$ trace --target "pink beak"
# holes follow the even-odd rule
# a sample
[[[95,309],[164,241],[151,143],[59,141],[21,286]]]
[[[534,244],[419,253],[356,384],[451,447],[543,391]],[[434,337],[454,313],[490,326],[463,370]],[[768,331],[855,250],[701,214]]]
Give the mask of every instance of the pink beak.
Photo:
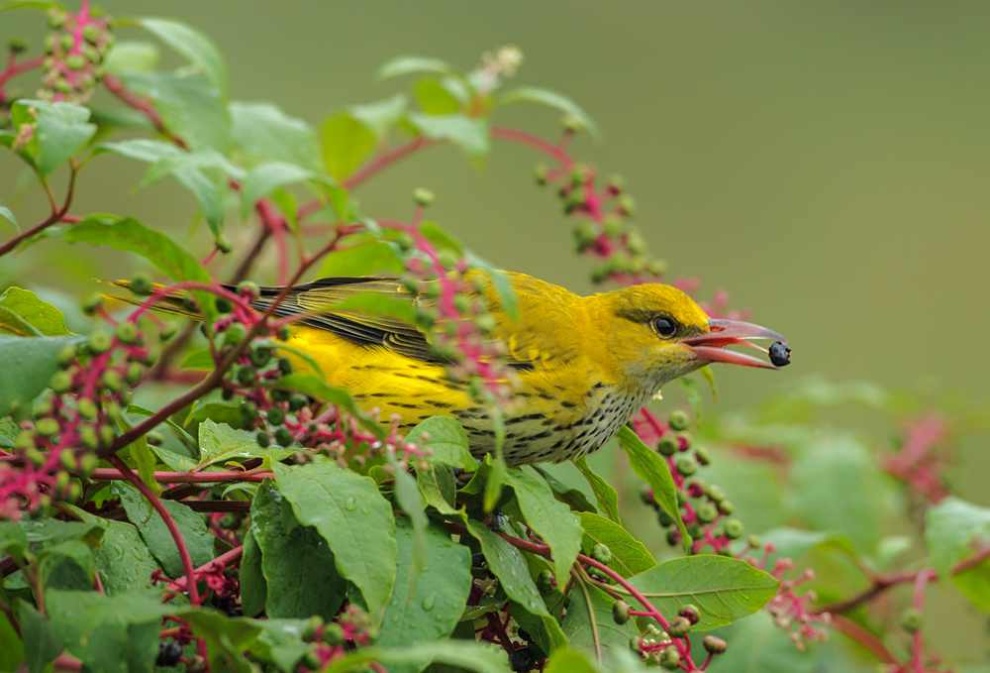
[[[738,344],[748,346],[765,353],[765,349],[758,345],[751,343],[751,340],[767,339],[782,344],[774,347],[785,349],[789,353],[785,338],[777,332],[755,324],[742,321],[723,319],[710,319],[709,324],[709,332],[683,340],[703,362],[708,363],[720,362],[758,368],[777,369],[778,365],[749,355],[729,350],[725,347]]]

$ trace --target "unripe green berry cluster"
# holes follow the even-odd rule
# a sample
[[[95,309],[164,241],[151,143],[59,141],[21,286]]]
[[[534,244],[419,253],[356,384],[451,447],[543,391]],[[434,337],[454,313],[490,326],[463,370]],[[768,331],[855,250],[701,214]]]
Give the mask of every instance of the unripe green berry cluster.
[[[42,99],[85,103],[90,98],[96,85],[104,76],[103,63],[113,43],[109,22],[106,18],[95,16],[89,11],[71,13],[54,6],[48,13],[50,31],[45,40],[44,74],[39,95]]]

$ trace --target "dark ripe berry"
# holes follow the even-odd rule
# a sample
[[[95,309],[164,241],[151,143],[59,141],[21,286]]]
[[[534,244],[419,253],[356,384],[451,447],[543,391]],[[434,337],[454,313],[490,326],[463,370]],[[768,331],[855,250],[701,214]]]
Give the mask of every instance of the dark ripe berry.
[[[288,327],[283,326],[278,329],[276,333],[277,338],[282,341],[287,341],[290,336],[290,331]]]
[[[290,431],[284,427],[279,427],[274,434],[275,439],[278,444],[283,447],[288,447],[294,442],[293,437]]]
[[[680,451],[686,451],[690,449],[692,445],[692,437],[689,432],[683,431],[678,434],[677,437],[678,447]]]
[[[541,657],[539,651],[529,645],[513,651],[510,655],[510,667],[514,672],[523,673],[530,671],[534,668]]]
[[[232,388],[224,387],[221,392],[221,398],[226,401],[233,399],[235,392]]]
[[[682,607],[679,612],[680,616],[686,618],[691,625],[695,625],[701,620],[701,614],[699,609],[694,604],[687,604]]]
[[[215,303],[217,312],[220,314],[225,314],[230,312],[233,307],[230,301],[224,297],[217,297]]]
[[[671,621],[667,630],[668,634],[674,637],[683,637],[689,632],[692,625],[688,618],[679,615]]]
[[[791,348],[782,342],[776,341],[771,344],[768,350],[769,357],[772,364],[778,367],[782,367],[788,365],[790,361]]]
[[[182,646],[174,640],[159,643],[159,650],[156,659],[156,665],[166,667],[174,666],[178,664],[182,656]]]
[[[144,275],[140,274],[133,277],[127,287],[133,294],[145,296],[152,294],[154,290],[154,286],[150,278]]]
[[[663,527],[668,527],[674,524],[674,520],[668,513],[661,509],[657,513],[658,523]]]
[[[660,439],[657,448],[660,454],[666,456],[672,456],[677,452],[679,447],[677,439],[675,437],[668,433]]]
[[[666,540],[668,544],[673,547],[678,545],[680,541],[680,535],[677,529],[668,529],[666,536]]]
[[[273,352],[271,348],[267,346],[255,346],[250,352],[249,356],[252,363],[257,367],[264,367],[270,362]]]
[[[293,411],[297,411],[307,406],[308,402],[308,398],[304,395],[300,394],[293,394],[289,400],[289,408]]]
[[[618,600],[613,603],[612,610],[612,616],[617,625],[622,625],[627,623],[630,617],[630,608],[629,604],[622,600]]]
[[[727,649],[727,643],[723,639],[713,635],[706,635],[703,639],[702,643],[706,651],[715,655],[724,653]]]
[[[281,374],[286,376],[292,373],[292,365],[289,360],[281,357],[278,361],[278,369]]]
[[[256,380],[256,372],[252,368],[246,367],[241,367],[237,369],[235,376],[236,381],[240,384],[246,386],[253,384]]]
[[[259,431],[256,435],[256,440],[259,446],[266,448],[270,446],[272,441],[271,436],[267,432]]]
[[[689,418],[686,412],[680,410],[676,410],[671,413],[668,420],[671,429],[677,432],[685,431],[689,426]]]

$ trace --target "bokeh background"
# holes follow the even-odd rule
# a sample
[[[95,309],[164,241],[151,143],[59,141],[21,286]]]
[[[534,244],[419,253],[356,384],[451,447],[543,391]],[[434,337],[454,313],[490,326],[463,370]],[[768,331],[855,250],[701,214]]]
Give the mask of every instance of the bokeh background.
[[[400,85],[374,79],[378,64],[400,53],[436,56],[466,67],[476,62],[482,52],[509,42],[521,46],[527,59],[516,81],[555,88],[582,103],[603,129],[603,143],[581,139],[575,150],[604,171],[622,173],[638,203],[638,223],[654,250],[668,259],[673,276],[699,276],[705,295],[727,288],[734,306],[750,310],[753,319],[787,333],[794,348],[794,366],[781,373],[720,370],[717,409],[739,409],[786,391],[811,373],[835,380],[865,379],[896,390],[921,392],[964,412],[970,420],[951,476],[964,498],[990,505],[990,460],[987,453],[987,336],[990,332],[986,272],[990,203],[990,2],[588,2],[228,2],[128,0],[102,3],[114,16],[170,14],[211,35],[228,58],[233,100],[274,100],[287,112],[316,124],[335,107],[387,97]],[[570,254],[569,227],[552,196],[531,185],[534,157],[522,148],[499,146],[483,170],[469,170],[455,149],[441,148],[398,166],[360,192],[368,213],[402,217],[409,213],[409,191],[422,185],[437,192],[436,218],[495,263],[587,291],[588,264]],[[77,210],[127,213],[182,236],[192,230],[194,205],[186,193],[166,182],[136,193],[137,164],[109,156],[84,173]],[[3,261],[2,280],[77,288],[80,280],[128,270],[118,255],[109,260],[58,247]],[[988,647],[984,625],[945,602],[939,650],[983,653]],[[13,157],[0,154],[0,199],[29,223],[44,207]],[[38,40],[37,17],[16,11],[0,15],[0,38],[22,35]],[[527,107],[508,112],[508,120],[556,134],[556,115]]]

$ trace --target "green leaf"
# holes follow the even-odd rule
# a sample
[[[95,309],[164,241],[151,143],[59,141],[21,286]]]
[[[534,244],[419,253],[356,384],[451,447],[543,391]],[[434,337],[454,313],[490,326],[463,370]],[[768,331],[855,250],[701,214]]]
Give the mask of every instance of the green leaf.
[[[863,443],[852,437],[833,433],[806,446],[793,464],[790,477],[794,495],[793,504],[795,511],[809,527],[819,530],[844,533],[859,551],[868,554],[874,552],[886,519],[894,514],[895,493],[892,479],[884,474],[876,457]],[[836,498],[836,493],[842,493],[842,498]]]
[[[602,477],[595,472],[587,462],[586,457],[583,456],[573,462],[587,481],[595,496],[601,513],[613,521],[621,525],[621,520],[619,512],[617,491]]]
[[[17,337],[0,335],[0,362],[4,363],[4,375],[0,377],[0,415],[6,415],[30,402],[48,387],[48,383],[59,367],[57,361],[58,354],[68,345],[75,343],[80,339],[73,337]]]
[[[245,178],[242,187],[242,216],[245,217],[255,202],[279,188],[290,184],[312,180],[320,178],[317,174],[309,170],[293,164],[278,162],[268,162],[260,165],[251,170]]]
[[[410,74],[431,73],[447,73],[451,68],[442,60],[433,58],[416,56],[401,56],[390,60],[380,67],[378,74],[379,79],[386,79]]]
[[[80,659],[90,671],[129,673],[139,671],[151,671],[158,651],[158,633],[161,618],[175,609],[162,603],[157,592],[133,592],[109,597],[92,591],[72,591],[50,590],[46,592],[46,610],[54,631],[63,640],[67,651]]]
[[[385,613],[377,645],[383,647],[405,647],[446,638],[458,623],[471,590],[471,553],[467,548],[451,540],[450,534],[435,526],[427,527],[425,534],[428,557],[421,571],[416,573],[414,567],[415,537],[411,527],[401,521],[396,529],[398,544],[398,562],[395,588]],[[419,670],[421,665],[393,669],[394,673]],[[424,665],[430,660],[424,659]]]
[[[192,255],[161,232],[151,229],[131,218],[97,214],[89,216],[78,223],[65,227],[63,236],[67,242],[74,243],[79,242],[110,247],[115,249],[134,253],[143,257],[172,279],[178,281],[189,280],[209,283],[211,279],[206,271]]]
[[[414,578],[425,566],[427,555],[426,542],[426,531],[428,524],[428,518],[426,512],[426,505],[419,490],[416,479],[405,470],[392,456],[390,462],[394,472],[394,495],[396,503],[412,524],[414,538],[411,573]]]
[[[73,513],[86,523],[99,525],[105,530],[99,545],[94,552],[95,563],[106,593],[111,596],[137,590],[151,588],[151,574],[161,568],[141,537],[136,527],[130,523],[105,519],[90,514],[81,509],[73,507]]]
[[[267,598],[267,585],[263,574],[261,550],[253,533],[249,530],[244,537],[242,558],[239,567],[239,578],[242,608],[244,614],[249,617],[257,616],[264,611]]]
[[[346,595],[346,588],[334,565],[334,556],[324,539],[312,528],[301,526],[294,517],[290,503],[267,480],[259,489],[251,505],[251,533],[261,553],[261,564],[266,590],[265,608],[268,617],[285,618],[307,618],[315,614],[329,621],[335,616]]]
[[[282,162],[292,164],[316,172],[320,170],[322,165],[318,151],[318,141],[316,133],[306,122],[287,115],[279,108],[269,103],[234,102],[230,104],[229,109],[232,120],[232,135],[235,144],[251,162]]]
[[[582,531],[579,520],[568,506],[556,500],[552,491],[544,479],[529,466],[507,470],[507,483],[514,491],[526,524],[536,532],[551,548],[556,579],[559,585],[565,585],[581,547]]]
[[[56,307],[42,300],[34,292],[11,285],[0,296],[0,332],[7,332],[20,336],[64,336],[70,334],[62,314]]]
[[[40,673],[49,669],[48,664],[54,660],[63,649],[63,643],[59,633],[55,631],[51,623],[47,621],[34,606],[20,599],[17,603],[17,616],[20,624],[26,658],[26,663],[30,673]]]
[[[181,559],[174,540],[160,515],[136,488],[128,484],[114,483],[113,490],[119,497],[129,520],[135,525],[150,551],[160,563],[166,574],[172,577],[182,576],[184,571]],[[163,504],[175,521],[186,543],[193,565],[197,567],[206,563],[214,557],[213,536],[209,531],[202,516],[198,514],[185,505],[171,500],[162,500]]]
[[[341,468],[331,462],[316,462],[301,466],[291,467],[276,463],[273,467],[279,489],[292,506],[298,522],[315,528],[331,547],[338,572],[358,588],[373,619],[378,621],[392,591],[396,574],[397,543],[395,537],[395,523],[390,504],[381,495],[374,480]]]
[[[383,139],[387,134],[405,114],[407,103],[406,97],[400,94],[387,99],[371,103],[352,106],[349,111],[353,117],[364,124],[375,133],[379,140]]]
[[[26,133],[26,125],[35,125],[21,151],[31,162],[42,176],[46,176],[67,161],[86,145],[96,132],[96,126],[90,122],[90,112],[88,108],[68,102],[49,102],[40,100],[19,99],[11,107],[11,119],[16,133]]]
[[[472,118],[461,114],[451,115],[438,115],[434,116],[417,113],[409,113],[409,120],[422,135],[430,139],[442,141],[449,141],[461,148],[470,156],[479,157],[486,155],[490,147],[489,128],[486,120],[479,118]]]
[[[201,469],[212,464],[221,463],[237,459],[270,457],[275,460],[279,460],[289,455],[292,451],[275,449],[271,447],[265,448],[258,444],[255,433],[234,429],[225,423],[218,423],[207,419],[199,424],[198,431],[200,451],[200,460],[195,469]]]
[[[148,73],[154,71],[160,61],[160,54],[157,46],[148,42],[138,41],[120,41],[114,43],[104,60],[103,66],[108,73],[120,76],[130,73]]]
[[[657,453],[646,446],[630,427],[624,425],[617,434],[619,445],[626,452],[634,472],[650,486],[653,491],[655,502],[674,520],[682,539],[682,544],[685,550],[690,550],[692,540],[682,520],[677,497],[677,489],[666,460]]]
[[[530,574],[526,560],[521,552],[499,536],[489,530],[483,525],[465,518],[465,523],[469,533],[478,541],[489,568],[498,579],[507,596],[530,614],[540,617],[553,643],[560,645],[567,642],[567,638],[556,620],[551,614]]]
[[[567,647],[569,648],[562,648],[553,653],[547,662],[544,673],[598,673],[596,668],[582,651]]]
[[[619,524],[605,517],[590,512],[581,512],[580,518],[585,537],[592,541],[592,546],[596,543],[604,544],[611,550],[613,558],[609,565],[626,578],[644,572],[657,564],[653,555],[643,543]]]
[[[265,619],[253,622],[263,629],[257,640],[251,644],[250,652],[258,658],[275,664],[279,670],[288,672],[297,671],[300,659],[310,651],[312,645],[304,640],[309,624],[309,620]]]
[[[448,115],[461,113],[463,109],[462,101],[446,86],[442,80],[435,78],[426,78],[418,80],[414,86],[414,97],[422,112],[429,115]]]
[[[614,599],[595,586],[576,580],[568,593],[569,601],[566,614],[561,621],[561,626],[569,641],[571,646],[589,654],[598,662],[602,662],[620,651],[628,651],[630,639],[638,633],[632,620],[623,625],[616,624],[612,615]]]
[[[162,118],[167,129],[184,140],[192,150],[213,148],[221,152],[227,151],[231,141],[231,120],[221,92],[203,75],[188,72],[172,73],[153,72],[149,73],[129,73],[122,77],[126,86],[140,95],[150,98]]]
[[[263,628],[258,621],[240,618],[231,618],[224,614],[215,611],[203,609],[187,609],[175,614],[187,622],[194,633],[206,641],[208,656],[209,670],[227,673],[257,673],[257,668],[244,656],[244,652],[257,642]]]
[[[25,651],[24,644],[10,622],[6,614],[0,613],[0,670],[15,671],[25,660]]]
[[[460,670],[473,671],[477,673],[510,673],[505,650],[489,644],[484,644],[459,640],[449,640],[427,643],[419,643],[408,647],[391,649],[374,647],[363,648],[348,654],[332,662],[327,668],[323,669],[323,673],[365,672],[371,662],[378,662],[390,666],[418,666],[422,661],[448,664]]]
[[[320,142],[323,165],[327,173],[339,181],[343,181],[357,170],[371,155],[378,145],[379,139],[374,130],[365,123],[358,119],[350,111],[342,111],[329,116],[320,126]]]
[[[476,470],[479,462],[470,454],[468,436],[461,424],[452,418],[443,416],[434,416],[424,420],[413,428],[406,436],[407,441],[430,450],[430,461],[470,471]]]
[[[717,555],[701,554],[666,561],[645,572],[631,578],[630,582],[646,595],[662,614],[669,615],[677,614],[684,605],[692,604],[699,608],[701,619],[695,628],[699,630],[708,630],[723,626],[761,609],[776,593],[779,583],[774,577],[743,560]]]
[[[940,577],[951,577],[953,583],[966,598],[982,611],[990,611],[990,561],[985,560],[979,564],[960,573],[953,574],[953,568],[979,551],[990,546],[990,509],[977,506],[950,496],[926,512],[925,540],[933,566]]]
[[[215,87],[219,89],[222,95],[226,95],[227,83],[226,65],[218,48],[205,35],[183,23],[172,20],[159,18],[141,18],[138,23],[189,60],[192,65],[206,76]]]
[[[461,242],[444,229],[437,222],[430,220],[425,220],[419,226],[419,232],[439,251],[448,250],[459,256],[464,255],[464,248]]]
[[[394,245],[386,241],[372,240],[333,252],[325,257],[320,266],[320,277],[341,277],[383,274],[400,275],[404,269],[404,264]]]
[[[503,105],[519,102],[529,102],[553,108],[576,120],[595,137],[599,135],[597,126],[591,117],[571,99],[556,92],[542,88],[534,87],[520,87],[507,92],[500,97],[499,103]]]

